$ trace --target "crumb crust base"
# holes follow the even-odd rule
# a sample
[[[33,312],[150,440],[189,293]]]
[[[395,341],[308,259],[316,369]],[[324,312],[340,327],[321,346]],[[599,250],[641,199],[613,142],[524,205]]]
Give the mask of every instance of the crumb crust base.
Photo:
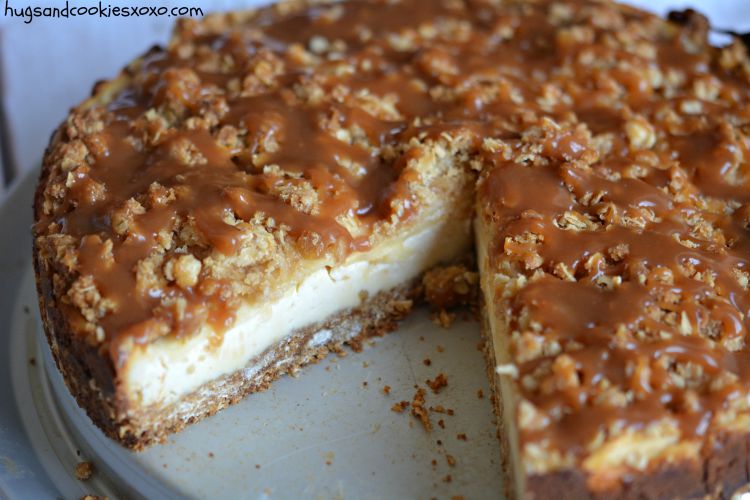
[[[116,375],[110,360],[69,330],[66,319],[55,306],[48,281],[44,279],[41,264],[35,255],[34,263],[43,328],[55,363],[73,397],[97,427],[106,435],[129,449],[139,450],[165,441],[168,436],[223,409],[240,401],[247,395],[267,389],[273,381],[286,374],[295,374],[306,365],[320,361],[332,352],[341,353],[346,345],[358,352],[367,339],[383,335],[396,329],[399,320],[408,315],[419,288],[417,280],[367,298],[358,307],[340,312],[319,323],[310,325],[294,332],[249,362],[244,368],[217,378],[205,384],[168,406],[130,410],[128,403],[118,396]],[[315,335],[326,331],[328,339],[321,343],[314,340]]]

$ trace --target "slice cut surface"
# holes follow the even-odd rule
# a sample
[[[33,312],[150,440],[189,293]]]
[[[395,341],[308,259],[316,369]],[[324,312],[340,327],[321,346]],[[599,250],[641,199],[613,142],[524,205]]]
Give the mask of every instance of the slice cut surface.
[[[201,331],[187,339],[165,338],[133,351],[124,370],[127,389],[131,399],[146,407],[170,405],[216,378],[244,369],[252,376],[253,366],[262,367],[256,360],[292,333],[318,325],[335,316],[347,314],[371,297],[414,283],[424,271],[442,262],[450,262],[463,257],[471,244],[469,218],[430,223],[426,229],[405,233],[395,242],[381,245],[365,257],[356,255],[336,267],[316,270],[281,294],[277,300],[243,304],[238,309],[235,323],[226,331]],[[333,334],[329,329],[319,328],[309,342],[319,346],[327,345]],[[404,310],[411,309],[411,300],[404,296]],[[356,326],[348,334],[352,336],[360,333]],[[272,361],[283,364],[287,359],[281,358]]]

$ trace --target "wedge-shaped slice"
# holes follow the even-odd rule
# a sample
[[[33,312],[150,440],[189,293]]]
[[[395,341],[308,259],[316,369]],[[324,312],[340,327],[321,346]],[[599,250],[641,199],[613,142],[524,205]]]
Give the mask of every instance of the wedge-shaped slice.
[[[341,174],[326,181],[326,170],[301,175],[272,165],[250,173],[233,161],[231,152],[208,132],[172,128],[152,151],[153,164],[138,158],[139,137],[122,129],[117,112],[101,111],[110,101],[82,106],[54,141],[51,149],[63,159],[46,170],[37,197],[38,215],[35,261],[45,329],[59,367],[79,403],[106,433],[129,447],[140,448],[267,385],[273,379],[346,344],[389,331],[410,309],[420,275],[436,264],[464,259],[471,246],[473,175],[457,165],[447,141],[405,144],[405,153],[396,152],[392,160],[369,168],[384,170],[403,160],[400,174],[378,186],[374,179],[364,179],[369,194],[350,191]],[[66,172],[66,163],[74,160],[80,147],[90,162]],[[362,213],[383,210],[382,215],[350,216],[363,205]],[[67,193],[61,207],[56,206],[55,190]],[[182,155],[199,159],[194,166],[174,157]],[[366,207],[373,201],[386,207]],[[353,149],[346,143],[338,153]]]
[[[183,23],[167,50],[155,50],[129,66],[118,79],[98,86],[91,99],[74,110],[52,139],[36,196],[35,262],[42,316],[56,362],[78,402],[107,434],[129,447],[141,448],[266,386],[277,377],[342,346],[389,330],[409,311],[421,274],[439,263],[464,259],[471,246],[472,196],[476,174],[465,168],[466,137],[460,133],[402,134],[413,120],[398,110],[410,107],[407,97],[376,89],[385,77],[381,67],[355,71],[365,52],[387,44],[388,26],[370,46],[355,45],[358,31],[342,20],[350,35],[350,55],[325,58],[302,49],[297,40],[308,40],[311,34],[283,29],[299,10],[308,29],[314,24],[320,9],[301,4]],[[393,84],[410,85],[410,73],[390,75]],[[260,26],[274,33],[275,42],[258,35]],[[375,10],[378,5],[362,3],[356,8]],[[415,87],[423,100],[427,89]]]
[[[613,153],[600,153],[586,126],[543,119],[529,127],[526,138],[488,144],[490,166],[479,181],[477,234],[482,288],[486,304],[485,333],[489,341],[487,355],[494,384],[502,437],[508,451],[508,475],[518,498],[642,498],[727,496],[746,482],[750,438],[750,350],[746,338],[749,321],[747,205],[750,191],[727,173],[722,184],[695,176],[680,162],[633,167],[642,150],[619,147],[627,142],[626,126],[610,128]],[[704,141],[688,161],[719,171],[741,144],[709,123],[678,139],[687,143]],[[666,162],[685,150],[669,145],[676,138],[666,133],[655,147]],[[664,131],[664,123],[656,117],[641,126]]]

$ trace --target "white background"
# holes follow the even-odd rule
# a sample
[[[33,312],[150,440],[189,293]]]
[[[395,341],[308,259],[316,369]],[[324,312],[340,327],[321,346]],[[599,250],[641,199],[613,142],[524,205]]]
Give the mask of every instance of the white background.
[[[62,19],[37,18],[27,25],[24,20],[5,15],[6,0],[0,0],[0,109],[2,116],[0,123],[9,139],[10,151],[5,151],[6,163],[0,171],[5,172],[6,185],[37,166],[52,131],[65,116],[69,108],[87,97],[94,82],[114,76],[128,62],[155,44],[165,44],[174,20],[167,17],[125,18],[102,18],[89,17]],[[633,0],[629,2],[659,13],[691,6],[707,14],[715,27],[731,27],[737,30],[750,30],[750,0]],[[246,1],[230,0],[189,0],[133,1],[103,0],[103,5],[144,5],[201,7],[205,12],[253,6],[269,2],[265,0]],[[7,0],[10,7],[41,6],[63,6],[65,2],[44,0]],[[70,0],[72,5],[89,6],[98,4],[93,0]],[[0,199],[2,199],[3,182],[0,178]]]

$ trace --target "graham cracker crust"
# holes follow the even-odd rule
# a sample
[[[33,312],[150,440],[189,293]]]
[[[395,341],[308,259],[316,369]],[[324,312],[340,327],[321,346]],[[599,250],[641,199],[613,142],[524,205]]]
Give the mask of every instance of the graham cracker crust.
[[[419,279],[365,299],[359,307],[340,312],[321,323],[311,325],[296,331],[247,364],[245,368],[226,375],[207,383],[169,406],[148,408],[137,411],[130,410],[117,399],[113,370],[106,356],[102,356],[97,350],[66,331],[64,319],[56,307],[47,285],[49,281],[39,279],[42,269],[35,257],[37,282],[43,326],[56,364],[67,386],[79,405],[91,419],[108,437],[133,450],[139,450],[164,441],[168,436],[225,408],[240,401],[249,394],[267,389],[272,382],[285,374],[294,374],[306,365],[318,362],[332,352],[339,352],[347,345],[358,352],[366,339],[383,335],[396,329],[398,321],[409,313],[419,290]]]
[[[730,500],[745,492],[750,479],[748,456],[750,452],[750,435],[731,434],[722,436],[716,440],[711,450],[703,450],[702,456],[693,462],[684,462],[663,465],[657,469],[625,478],[616,489],[594,493],[587,487],[587,475],[579,470],[566,470],[544,475],[537,475],[527,478],[527,498],[534,499],[552,498],[565,499],[655,499],[678,498]]]

